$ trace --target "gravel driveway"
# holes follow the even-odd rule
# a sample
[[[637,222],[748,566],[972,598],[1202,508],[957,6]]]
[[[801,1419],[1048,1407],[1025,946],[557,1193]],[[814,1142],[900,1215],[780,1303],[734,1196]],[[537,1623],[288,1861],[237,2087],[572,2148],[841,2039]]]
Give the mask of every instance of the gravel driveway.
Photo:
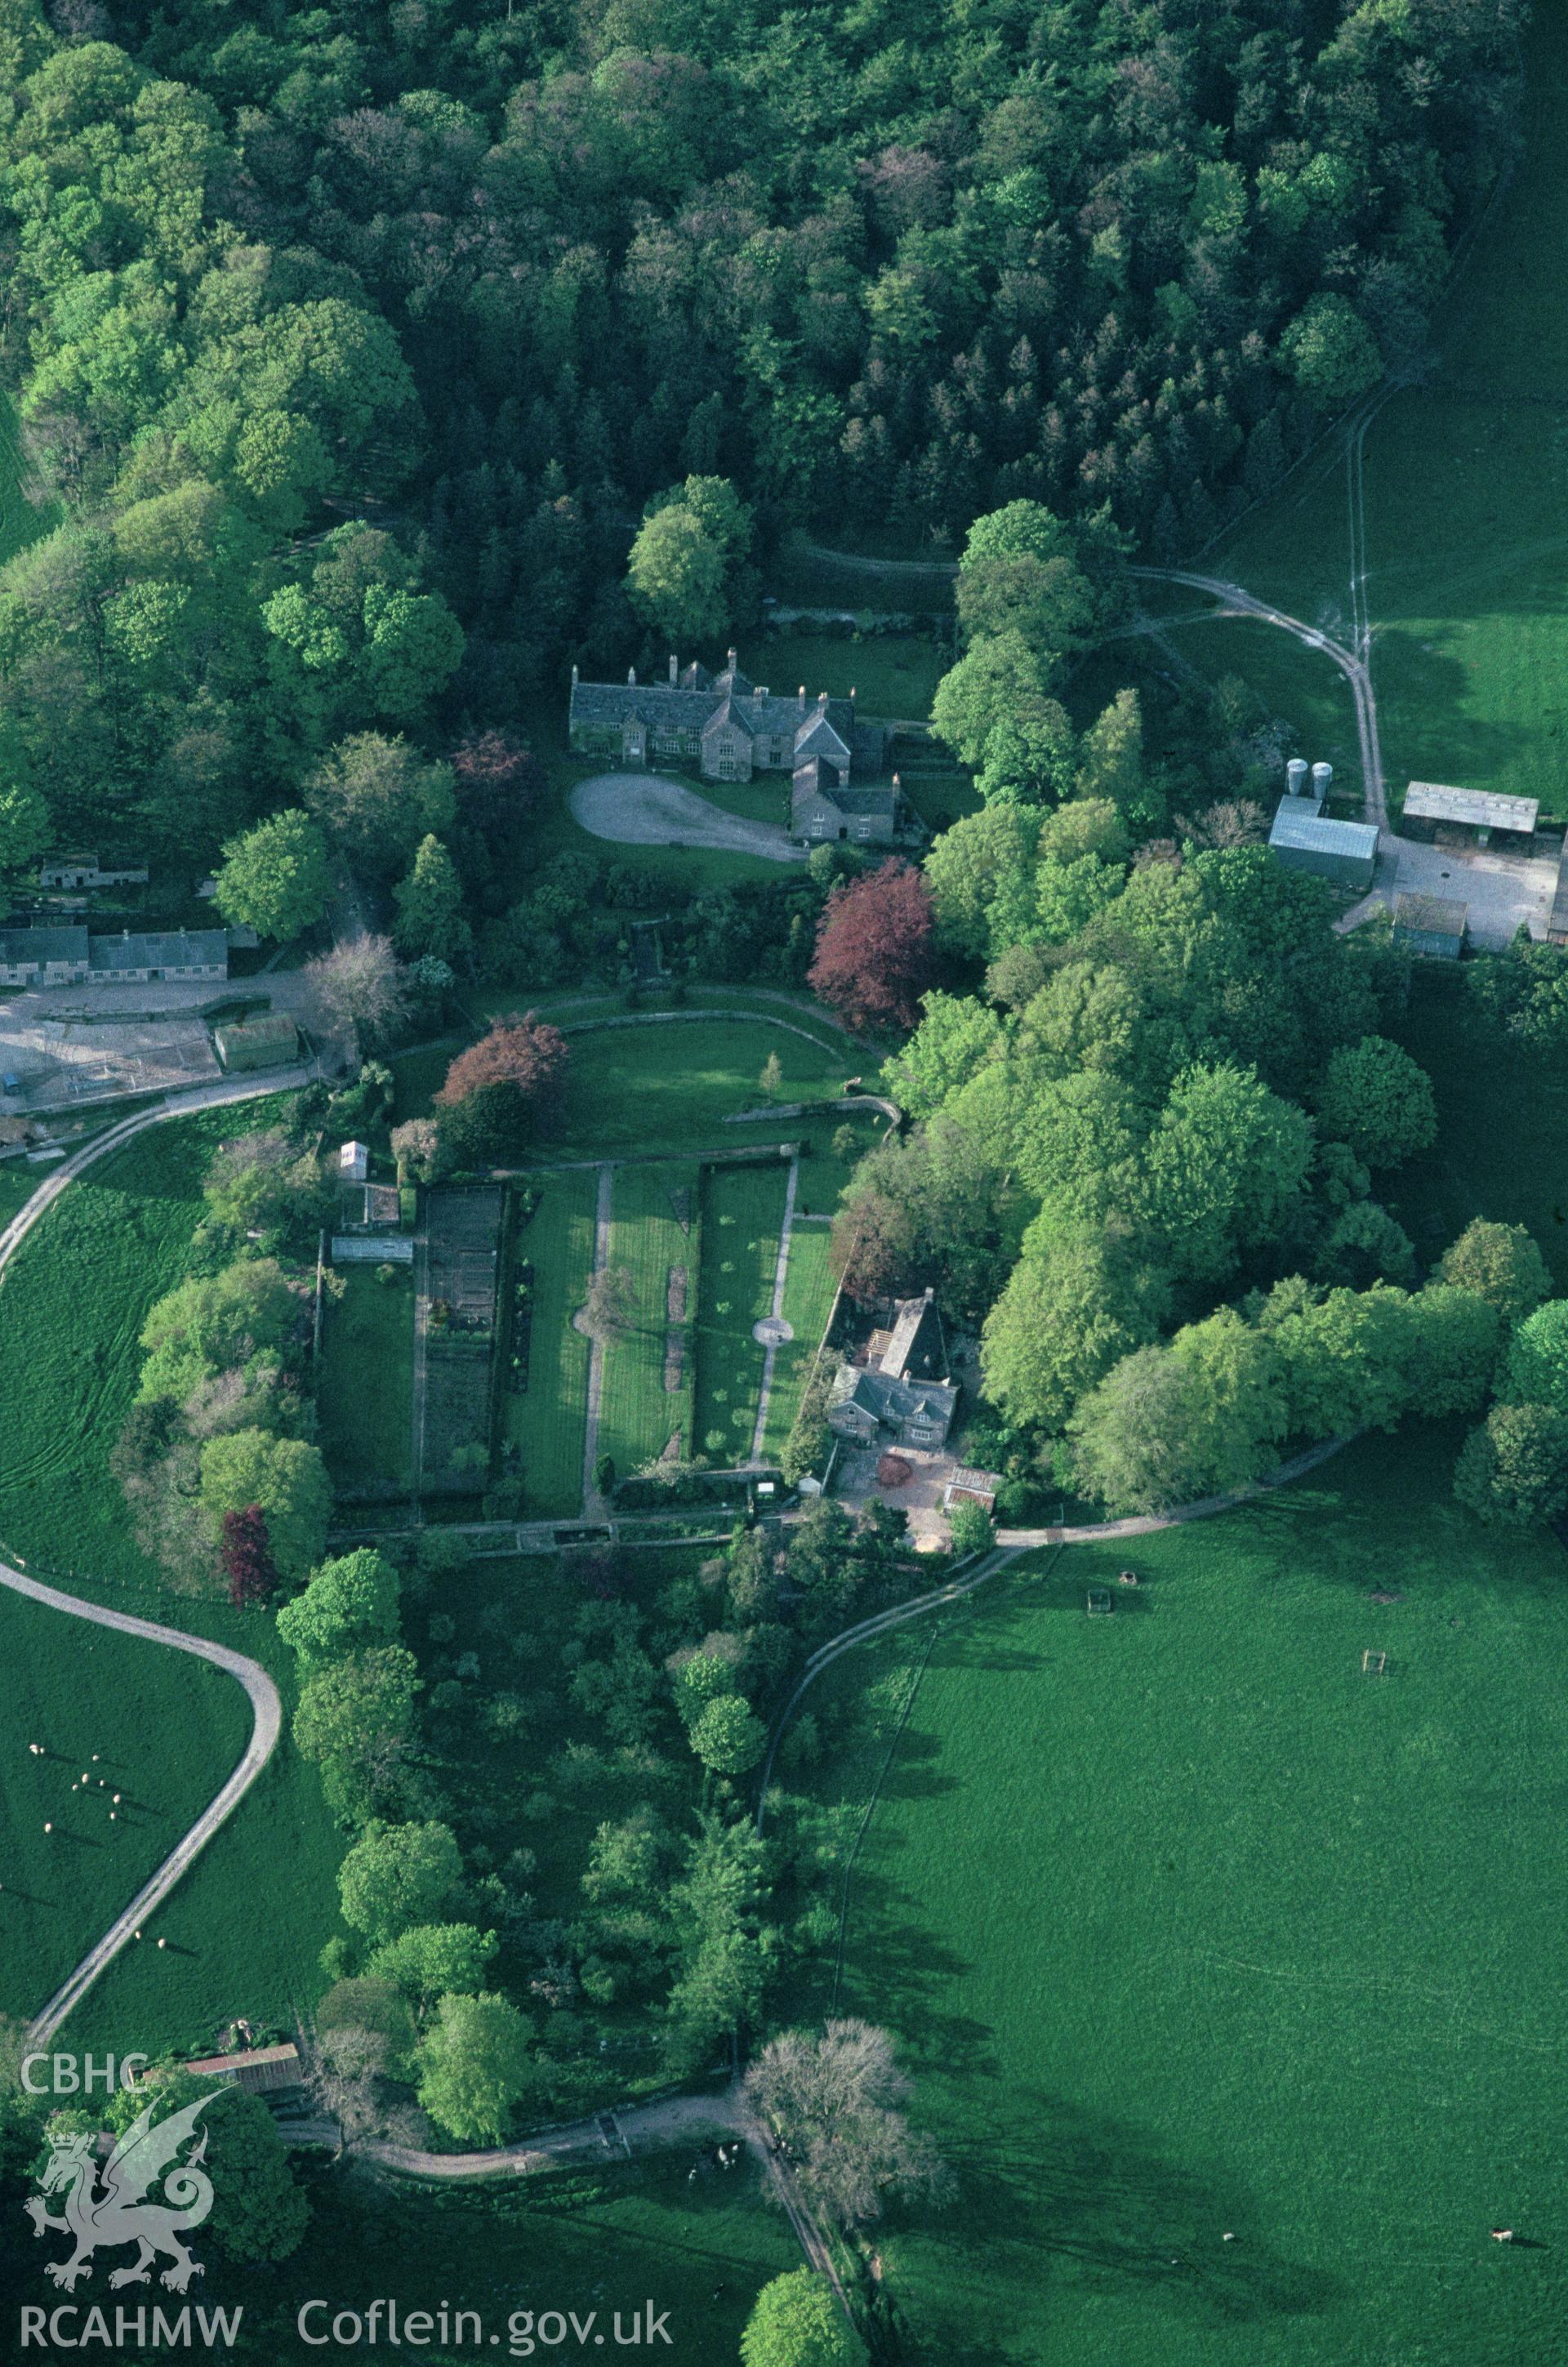
[[[594,836],[617,843],[707,847],[783,862],[804,861],[806,851],[794,844],[781,827],[750,821],[727,813],[677,781],[649,774],[622,772],[589,777],[573,787],[570,803],[576,822]]]

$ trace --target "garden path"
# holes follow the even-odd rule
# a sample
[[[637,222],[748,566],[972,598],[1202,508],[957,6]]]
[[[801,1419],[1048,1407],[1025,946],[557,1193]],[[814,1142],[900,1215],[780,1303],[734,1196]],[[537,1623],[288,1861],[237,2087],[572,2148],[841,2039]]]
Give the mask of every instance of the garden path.
[[[775,1325],[781,1323],[798,1181],[799,1164],[797,1158],[790,1162],[775,1268],[770,1321]],[[765,1345],[757,1410],[750,1453],[750,1463],[756,1465],[761,1462],[767,1417],[779,1339],[771,1337]]]
[[[597,1454],[604,1363],[604,1342],[591,1335],[591,1357],[587,1385],[582,1476],[583,1518],[596,1522],[606,1520],[611,1507],[593,1478]],[[602,1272],[609,1263],[613,1185],[615,1162],[598,1162],[594,1251],[591,1280]],[[576,1315],[572,1322],[581,1330]]]

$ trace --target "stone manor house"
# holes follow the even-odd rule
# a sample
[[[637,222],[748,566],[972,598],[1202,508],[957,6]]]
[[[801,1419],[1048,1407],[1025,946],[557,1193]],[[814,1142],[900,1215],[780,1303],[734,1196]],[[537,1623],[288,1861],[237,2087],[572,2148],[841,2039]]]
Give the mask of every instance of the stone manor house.
[[[761,772],[791,775],[791,835],[811,844],[835,840],[890,844],[918,828],[895,779],[886,780],[889,737],[882,726],[857,720],[854,700],[821,693],[809,701],[804,685],[792,696],[778,695],[741,674],[732,648],[725,670],[716,675],[697,662],[682,668],[675,654],[669,658],[668,680],[639,684],[634,668],[623,685],[584,683],[573,666],[569,713],[569,744],[575,754],[609,758],[627,768],[694,766],[707,780],[746,783]]]

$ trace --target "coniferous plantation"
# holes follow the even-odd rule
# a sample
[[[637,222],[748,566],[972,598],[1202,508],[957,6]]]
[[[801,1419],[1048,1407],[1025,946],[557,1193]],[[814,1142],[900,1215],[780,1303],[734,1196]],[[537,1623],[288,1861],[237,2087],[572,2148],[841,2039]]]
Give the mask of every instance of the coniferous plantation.
[[[637,2347],[698,2367],[1531,2367],[1560,2347],[1565,2300],[1555,1931],[1568,1650],[1568,786],[1562,774],[1561,171],[1568,60],[1557,18],[1515,0],[823,0],[823,6],[0,0],[0,2355],[210,2346],[260,2364],[391,2342],[444,2362]],[[139,2071],[101,2096],[72,2067],[107,2055]]]

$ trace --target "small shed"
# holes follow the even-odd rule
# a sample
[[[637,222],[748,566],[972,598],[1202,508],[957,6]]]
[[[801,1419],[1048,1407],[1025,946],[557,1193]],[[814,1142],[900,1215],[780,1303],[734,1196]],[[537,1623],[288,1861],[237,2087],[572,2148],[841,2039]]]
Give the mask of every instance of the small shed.
[[[1539,812],[1539,800],[1412,780],[1408,786],[1402,809],[1404,824],[1427,824],[1430,829],[1411,834],[1433,835],[1439,826],[1475,830],[1479,844],[1488,844],[1494,831],[1528,838],[1535,834]]]
[[[1378,831],[1374,825],[1325,819],[1316,799],[1288,796],[1280,801],[1270,832],[1269,844],[1283,866],[1322,878],[1345,889],[1362,894],[1372,886],[1378,853]]]
[[[264,1013],[243,1021],[227,1024],[213,1029],[213,1044],[218,1058],[225,1071],[240,1072],[288,1064],[297,1057],[298,1036],[295,1022],[283,1013]]]
[[[193,2060],[183,2067],[196,2077],[215,2078],[256,2094],[299,2087],[303,2082],[299,2048],[289,2042],[281,2044]]]
[[[960,1466],[953,1472],[944,1490],[944,1509],[950,1510],[958,1503],[976,1503],[989,1514],[994,1511],[997,1493],[1000,1483],[998,1475],[977,1467]]]
[[[345,1183],[363,1184],[368,1181],[370,1155],[368,1146],[356,1140],[350,1140],[341,1146],[339,1153],[339,1179]]]
[[[1467,933],[1467,905],[1461,901],[1406,891],[1396,898],[1393,913],[1393,943],[1397,949],[1431,958],[1458,960],[1463,949]]]

